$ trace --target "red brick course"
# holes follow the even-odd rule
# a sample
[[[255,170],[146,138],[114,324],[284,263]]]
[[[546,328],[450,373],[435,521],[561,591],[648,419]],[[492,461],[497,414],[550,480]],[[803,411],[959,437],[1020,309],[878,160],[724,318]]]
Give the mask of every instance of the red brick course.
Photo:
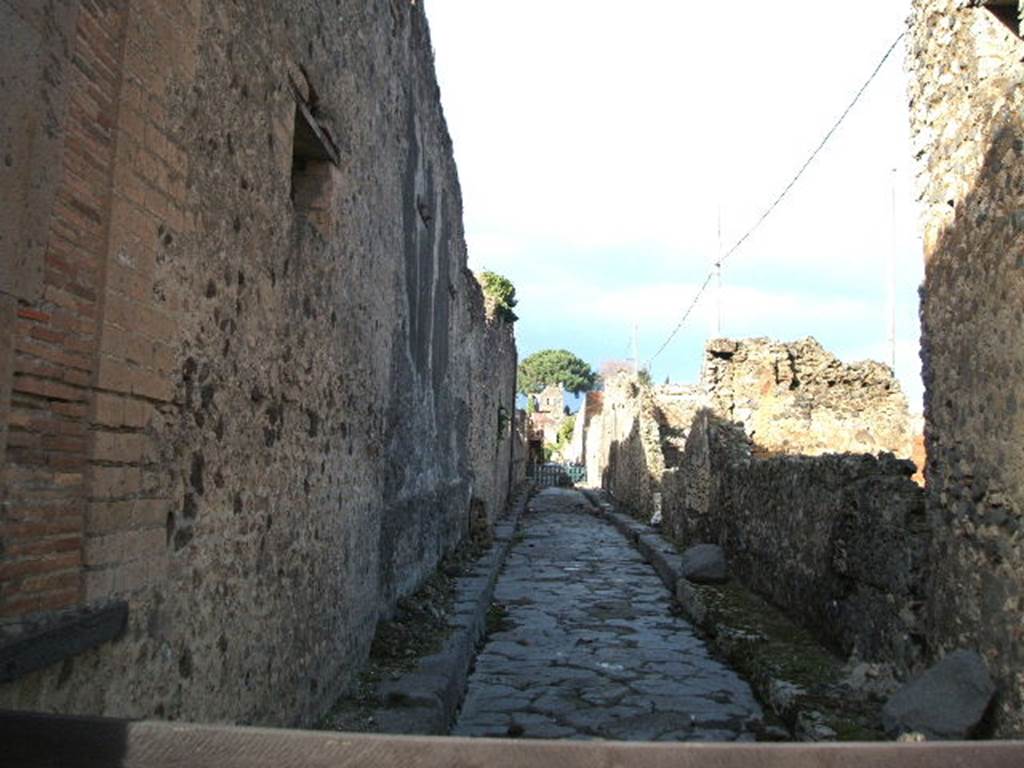
[[[42,298],[36,306],[19,305],[13,336],[14,360],[4,485],[6,503],[0,522],[0,618],[9,618],[76,605],[83,598],[82,557],[89,454],[88,423],[98,341],[98,306],[103,283],[114,141],[110,116],[119,97],[119,62],[128,3],[95,0],[82,4],[69,78],[70,104],[66,122],[62,178],[50,216],[50,234],[44,262]]]
[[[41,300],[18,307],[13,339],[14,356],[4,485],[9,503],[0,520],[0,617],[14,617],[132,591],[164,576],[167,567],[166,518],[171,505],[164,477],[155,471],[156,450],[147,431],[159,405],[173,401],[174,342],[177,337],[177,300],[162,305],[154,299],[153,280],[159,238],[183,235],[190,221],[184,209],[187,156],[169,132],[164,101],[169,71],[187,79],[194,65],[196,19],[192,10],[149,0],[85,0],[81,5],[67,80],[68,100],[61,179],[50,215]]]

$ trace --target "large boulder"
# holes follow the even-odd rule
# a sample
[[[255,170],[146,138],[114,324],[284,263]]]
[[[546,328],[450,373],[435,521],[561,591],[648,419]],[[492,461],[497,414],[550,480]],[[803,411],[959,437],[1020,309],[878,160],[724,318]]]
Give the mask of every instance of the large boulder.
[[[724,552],[721,547],[711,544],[698,544],[688,548],[682,553],[681,570],[681,575],[689,581],[700,584],[714,584],[726,582],[728,578],[727,564]]]
[[[883,707],[883,723],[887,733],[893,737],[903,733],[919,733],[930,739],[943,740],[962,740],[971,736],[982,719],[995,691],[983,659],[974,651],[958,650],[949,654],[919,677],[897,691]]]

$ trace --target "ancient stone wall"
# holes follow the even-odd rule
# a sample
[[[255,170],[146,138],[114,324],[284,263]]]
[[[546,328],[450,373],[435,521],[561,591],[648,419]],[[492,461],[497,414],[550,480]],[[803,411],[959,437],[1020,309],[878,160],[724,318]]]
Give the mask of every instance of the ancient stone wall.
[[[810,338],[786,343],[762,339],[716,339],[708,342],[700,384],[648,386],[625,374],[608,380],[600,420],[591,419],[584,439],[588,456],[588,474],[644,519],[650,517],[662,472],[680,461],[694,415],[702,408],[743,426],[759,454],[817,455],[826,452],[892,453],[907,459],[913,451],[907,402],[889,368],[873,361],[845,365]]]
[[[933,580],[929,590],[929,635],[937,655],[958,647],[976,648],[984,655],[1000,687],[996,714],[997,734],[1024,735],[1024,552],[1021,535],[1024,494],[1024,244],[1024,131],[1020,117],[1024,108],[1024,44],[1018,36],[1012,6],[1001,8],[1006,23],[996,16],[997,4],[948,0],[914,0],[908,45],[912,131],[922,208],[926,267],[921,306],[928,514],[933,533]]]
[[[663,526],[682,546],[710,541],[725,547],[734,575],[817,633],[840,652],[891,663],[900,674],[916,669],[924,656],[924,604],[928,539],[921,488],[912,481],[913,463],[895,458],[890,451],[898,449],[909,455],[910,430],[906,403],[888,368],[871,362],[845,366],[811,339],[787,344],[760,340],[710,341],[700,385],[647,387],[628,376],[608,381],[600,417],[594,417],[586,435],[588,450],[597,447],[594,463],[602,469],[603,485],[639,517],[650,520],[659,499]]]
[[[632,375],[622,374],[606,380],[599,414],[592,416],[586,437],[588,482],[609,491],[634,514],[643,519],[649,519],[653,509],[653,494],[657,491],[659,479],[664,468],[664,462],[659,442],[658,426],[654,416],[654,400],[649,388],[642,385]]]
[[[920,611],[924,598],[928,538],[921,488],[910,480],[914,465],[887,455],[757,456],[742,427],[703,410],[694,418],[681,463],[665,472],[662,481],[664,527],[682,547],[696,543],[717,543],[725,549],[732,573],[845,655],[856,654],[862,659],[891,662],[904,675],[919,665],[923,655],[924,628]]]
[[[3,215],[17,218],[19,265],[1,287],[0,400],[6,436],[0,519],[0,626],[4,642],[48,623],[58,609],[127,602],[127,630],[120,639],[0,685],[0,707],[273,724],[309,724],[355,678],[380,616],[413,589],[468,529],[472,508],[494,517],[509,487],[510,430],[498,428],[501,408],[512,411],[516,357],[511,328],[486,316],[479,286],[466,268],[460,190],[440,103],[423,3],[296,0],[239,3],[102,0],[31,3],[0,3],[0,57],[7,73],[14,59],[27,62],[23,78],[5,82]],[[7,178],[40,180],[12,190]]]
[[[889,367],[872,361],[845,365],[812,338],[791,342],[777,342],[763,338],[742,340],[716,339],[707,344],[701,381],[714,411],[724,418],[743,424],[758,450],[767,453],[815,455],[827,452],[891,452],[902,458],[909,458],[913,450],[907,403]]]
[[[517,353],[511,328],[495,310],[493,303],[484,301],[482,292],[477,296],[478,281],[468,270],[463,276],[466,282],[466,295],[471,299],[464,328],[456,330],[456,338],[464,339],[463,348],[469,355],[464,364],[471,373],[469,392],[470,415],[468,453],[472,483],[472,504],[479,503],[488,522],[492,523],[505,508],[511,489],[526,476],[524,467],[520,476],[514,468],[514,386],[517,364]]]
[[[709,400],[702,385],[680,385],[666,384],[654,387],[652,392],[653,400],[652,416],[657,425],[661,449],[666,467],[673,466],[679,462],[681,453],[685,446],[694,417],[701,409],[709,407]]]

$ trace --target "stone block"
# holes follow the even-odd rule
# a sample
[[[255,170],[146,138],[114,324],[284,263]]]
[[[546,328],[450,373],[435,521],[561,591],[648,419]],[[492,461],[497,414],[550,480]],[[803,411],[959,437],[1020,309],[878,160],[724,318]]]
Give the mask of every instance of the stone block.
[[[675,596],[677,601],[691,621],[698,626],[702,626],[707,618],[707,608],[699,590],[685,578],[679,578],[676,583]]]
[[[711,544],[698,544],[688,548],[683,552],[680,567],[680,572],[683,578],[698,584],[714,584],[727,582],[729,578],[727,563],[724,551],[720,546]]]
[[[973,735],[991,702],[995,689],[983,659],[974,651],[958,650],[951,653],[893,695],[883,709],[883,724],[888,734],[895,737],[903,733],[921,733],[930,739],[949,740],[964,740]]]

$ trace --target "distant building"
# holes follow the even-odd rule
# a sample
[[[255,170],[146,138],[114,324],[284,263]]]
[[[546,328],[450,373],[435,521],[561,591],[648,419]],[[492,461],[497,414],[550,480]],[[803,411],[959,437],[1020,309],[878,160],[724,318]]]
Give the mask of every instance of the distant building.
[[[559,430],[568,415],[564,385],[560,383],[556,385],[548,385],[539,393],[532,396],[536,405],[536,410],[529,415],[529,439],[531,450],[531,456],[536,460],[542,460],[544,446],[557,443]]]
[[[544,413],[553,414],[564,417],[568,413],[566,404],[564,384],[560,383],[556,385],[549,385],[542,390],[536,397],[538,413]]]

